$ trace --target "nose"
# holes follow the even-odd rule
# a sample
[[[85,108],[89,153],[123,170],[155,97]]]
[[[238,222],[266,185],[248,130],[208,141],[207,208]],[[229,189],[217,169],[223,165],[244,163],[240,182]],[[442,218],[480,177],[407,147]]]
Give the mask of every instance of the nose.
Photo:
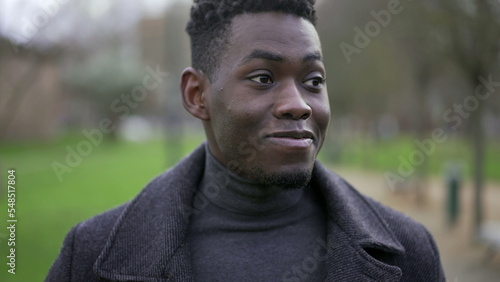
[[[310,106],[305,101],[303,96],[295,82],[291,81],[283,86],[276,95],[276,99],[274,109],[274,114],[276,118],[281,119],[292,119],[294,120],[307,119],[312,115],[312,110]]]

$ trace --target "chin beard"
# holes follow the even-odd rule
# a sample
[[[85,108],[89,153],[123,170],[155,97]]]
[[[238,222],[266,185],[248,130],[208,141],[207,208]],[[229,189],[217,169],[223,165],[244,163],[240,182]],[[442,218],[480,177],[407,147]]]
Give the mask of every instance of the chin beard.
[[[312,169],[307,171],[305,170],[293,172],[289,172],[273,173],[265,172],[261,169],[257,169],[255,176],[255,180],[263,185],[271,187],[276,187],[281,189],[286,190],[300,189],[306,187],[309,183],[311,179],[312,175]]]

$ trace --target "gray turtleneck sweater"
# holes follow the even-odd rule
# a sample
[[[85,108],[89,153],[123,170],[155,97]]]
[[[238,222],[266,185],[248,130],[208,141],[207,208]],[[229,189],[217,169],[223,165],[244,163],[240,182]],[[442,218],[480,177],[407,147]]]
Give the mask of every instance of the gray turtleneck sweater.
[[[193,214],[188,239],[192,250],[193,266],[196,281],[323,281],[325,271],[323,258],[326,250],[322,247],[320,242],[324,242],[326,235],[326,221],[319,193],[310,187],[300,189],[286,190],[270,187],[265,187],[242,178],[226,168],[209,153],[207,147],[206,169],[195,201],[203,201],[203,209]]]

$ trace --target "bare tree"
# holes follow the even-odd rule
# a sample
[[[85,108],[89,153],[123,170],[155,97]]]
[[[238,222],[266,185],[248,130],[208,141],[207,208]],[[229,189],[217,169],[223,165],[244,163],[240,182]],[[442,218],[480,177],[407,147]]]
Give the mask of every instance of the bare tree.
[[[449,37],[449,48],[452,58],[463,70],[472,87],[483,84],[483,80],[490,76],[498,65],[498,58],[500,51],[500,1],[476,0],[474,1],[439,1],[442,13],[446,16],[445,26]],[[483,219],[482,200],[482,192],[484,184],[484,160],[485,136],[482,124],[483,115],[488,103],[478,103],[477,109],[469,113],[469,135],[471,139],[474,156],[473,164],[474,168],[474,185],[475,189],[474,206],[474,224],[477,231]]]
[[[471,87],[472,92],[456,99],[462,101],[467,101],[467,97],[471,97],[479,85],[483,85],[498,69],[500,50],[500,2],[495,0],[442,1],[420,1],[417,6],[420,10],[421,20],[432,24],[430,28],[437,37],[423,41],[440,47],[442,52],[436,53],[460,68],[466,80]],[[479,228],[483,219],[482,200],[482,192],[484,184],[484,161],[485,135],[482,124],[483,115],[491,103],[471,99],[475,104],[471,111],[462,114],[463,119],[467,121],[467,133],[471,141],[471,148],[473,152],[474,181],[474,223],[475,229]],[[433,64],[423,58],[419,58],[428,65]],[[418,68],[425,69],[425,64]]]

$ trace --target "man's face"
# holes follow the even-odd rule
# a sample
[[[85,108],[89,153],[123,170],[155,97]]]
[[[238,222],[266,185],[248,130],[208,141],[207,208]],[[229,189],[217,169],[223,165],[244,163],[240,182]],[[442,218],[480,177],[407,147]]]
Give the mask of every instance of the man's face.
[[[277,13],[241,14],[233,19],[229,43],[220,61],[219,68],[205,98],[210,119],[204,123],[211,152],[222,163],[244,177],[268,185],[290,188],[302,187],[309,182],[316,157],[324,141],[330,117],[330,111],[325,81],[326,76],[322,59],[320,41],[314,26],[308,21],[296,16]]]

